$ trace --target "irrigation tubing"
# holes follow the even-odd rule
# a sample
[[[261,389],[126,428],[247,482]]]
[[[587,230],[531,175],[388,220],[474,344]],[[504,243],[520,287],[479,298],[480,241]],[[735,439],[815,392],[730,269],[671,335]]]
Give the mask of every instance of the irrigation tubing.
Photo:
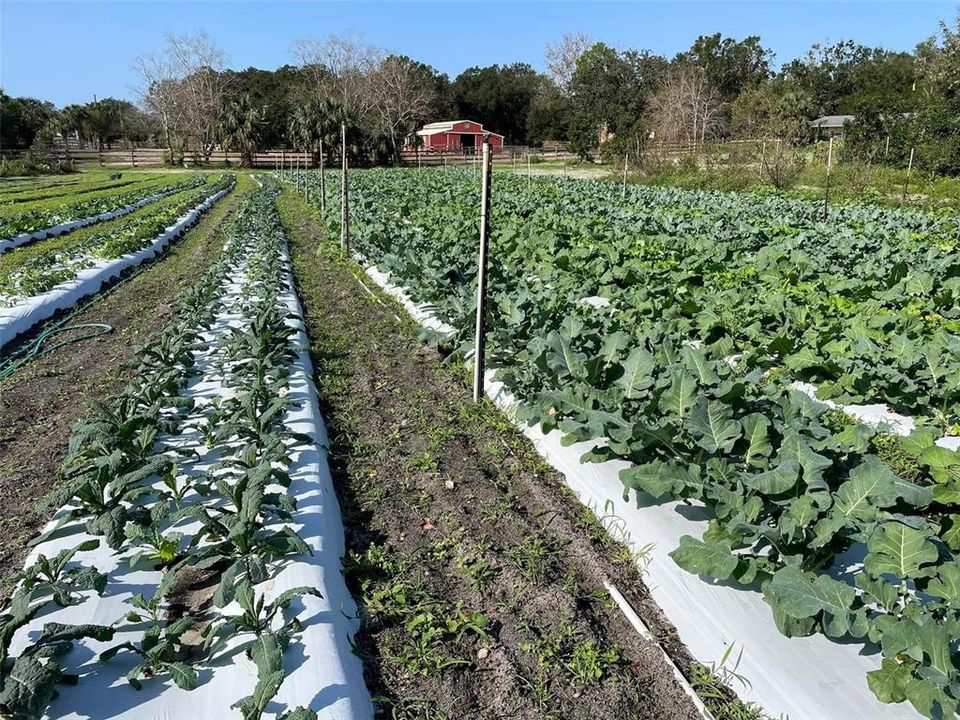
[[[55,327],[45,331],[36,338],[18,350],[9,358],[0,363],[0,380],[4,379],[29,362],[70,344],[110,333],[114,330],[113,326],[105,323],[78,323]],[[80,331],[84,331],[75,336],[63,339],[51,345],[47,345],[47,340],[62,333]]]
[[[113,326],[105,323],[89,323],[69,324],[70,320],[88,309],[94,304],[107,297],[127,282],[154,266],[159,261],[166,257],[178,242],[172,242],[150,260],[135,268],[130,274],[115,281],[107,288],[92,295],[88,300],[79,302],[68,315],[6,358],[0,358],[0,380],[4,380],[25,365],[66,345],[107,334],[114,330]],[[46,347],[43,346],[47,338],[59,333],[79,329],[88,329],[86,333],[67,339]]]

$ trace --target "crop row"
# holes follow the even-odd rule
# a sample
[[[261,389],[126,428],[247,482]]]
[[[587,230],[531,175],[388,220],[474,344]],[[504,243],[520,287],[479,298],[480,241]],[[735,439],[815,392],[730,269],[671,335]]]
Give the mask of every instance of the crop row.
[[[202,198],[211,196],[228,187],[233,181],[230,176],[224,176],[215,182],[198,185],[192,183],[187,187],[139,212],[98,232],[89,233],[73,241],[68,240],[47,246],[38,246],[0,260],[0,305],[12,305],[49,290],[76,277],[77,273],[99,261],[113,259],[144,247],[175,220],[196,205]]]
[[[960,700],[960,662],[955,641],[960,634],[960,457],[934,441],[957,422],[960,358],[957,330],[960,268],[955,220],[866,207],[835,208],[825,223],[816,204],[782,199],[631,187],[625,202],[608,184],[496,177],[490,258],[489,351],[505,384],[521,402],[521,418],[564,433],[568,440],[601,440],[585,460],[626,459],[633,465],[621,473],[625,491],[704,504],[714,518],[702,538],[685,537],[671,557],[691,572],[763,591],[781,631],[794,637],[821,632],[832,638],[876,642],[883,651],[883,666],[867,676],[871,688],[883,702],[909,701],[926,716],[954,715]],[[356,173],[351,184],[351,232],[355,249],[457,329],[460,352],[470,352],[476,260],[478,192],[469,173],[376,171]],[[827,394],[847,400],[879,399],[927,416],[911,437],[899,439],[828,409],[791,386],[797,376],[821,383]],[[338,231],[340,209],[329,207],[326,220],[332,233]],[[862,568],[846,567],[859,552]]]
[[[5,185],[0,185],[0,206],[6,210],[8,206],[61,197],[71,196],[73,197],[125,187],[135,184],[146,183],[157,179],[156,175],[131,174],[117,179],[112,179],[108,176],[100,174],[87,177],[77,178],[75,182],[54,184],[37,182],[25,186],[9,188]]]
[[[137,203],[150,196],[165,195],[196,187],[206,182],[206,176],[191,176],[185,179],[162,175],[131,188],[110,188],[78,197],[69,194],[0,209],[0,238],[11,239],[26,234],[50,232],[55,228],[96,217]]]
[[[123,668],[132,687],[171,681],[183,690],[196,689],[219,658],[243,649],[258,667],[258,680],[250,695],[231,699],[244,719],[260,718],[283,681],[282,654],[301,628],[291,603],[318,591],[304,586],[272,591],[285,561],[312,551],[291,526],[297,503],[285,492],[296,449],[313,440],[288,430],[284,418],[293,404],[288,398],[293,329],[280,297],[288,288],[279,223],[269,189],[256,194],[239,210],[222,257],[184,298],[173,322],[137,354],[140,362],[134,381],[76,429],[52,504],[64,506],[43,536],[0,622],[0,707],[13,718],[40,718],[67,676],[71,647],[78,641],[97,651],[96,671],[102,675],[113,664]],[[115,620],[107,625],[70,622],[91,615],[84,607],[97,604],[115,610]],[[184,599],[212,582],[211,611]],[[133,594],[122,589],[134,571],[154,592]],[[282,714],[288,720],[312,718],[316,714],[301,707]],[[71,692],[71,709],[82,709],[75,690]],[[88,696],[86,704],[105,701]]]

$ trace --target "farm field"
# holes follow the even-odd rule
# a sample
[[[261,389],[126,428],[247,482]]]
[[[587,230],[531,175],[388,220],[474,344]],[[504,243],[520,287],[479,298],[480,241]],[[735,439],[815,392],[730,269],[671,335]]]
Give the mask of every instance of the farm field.
[[[168,323],[177,304],[174,300],[191,287],[214,260],[223,244],[222,224],[234,214],[238,202],[256,186],[249,177],[240,175],[237,190],[215,207],[204,221],[170,249],[161,261],[146,266],[143,272],[117,286],[113,292],[78,310],[70,321],[76,324],[107,324],[114,330],[82,342],[62,345],[0,381],[0,505],[3,509],[3,531],[13,542],[4,543],[0,564],[0,575],[6,577],[23,566],[29,540],[38,533],[47,517],[35,509],[55,487],[57,472],[67,450],[71,429],[98,401],[122,389],[135,372],[132,363],[140,344]]]
[[[120,216],[84,229],[65,233],[57,237],[15,247],[0,256],[0,346],[7,344],[59,311],[68,309],[84,296],[97,292],[101,286],[125,270],[150,259],[226,194],[234,186],[234,177],[226,175],[198,175],[183,179],[159,195],[153,195],[148,203],[127,206]]]
[[[0,700],[10,716],[191,717],[201,708],[210,716],[307,718],[372,716],[368,687],[393,714],[460,712],[466,717],[596,716],[621,711],[672,719],[699,716],[656,645],[640,638],[610,602],[604,582],[616,581],[660,636],[671,631],[647,596],[630,554],[560,488],[556,477],[492,410],[477,408],[437,355],[422,348],[386,303],[343,293],[356,287],[349,266],[314,254],[320,233],[305,206],[287,190],[280,205],[311,337],[320,362],[324,413],[334,418],[331,464],[346,516],[341,525],[328,470],[308,355],[272,182],[241,177],[235,190],[162,258],[75,317],[76,322],[110,322],[116,331],[54,351],[0,382],[0,521],[19,541],[4,545],[3,566],[12,571],[27,555],[26,570],[13,575],[0,619],[4,672]],[[355,393],[391,369],[375,363],[384,342],[393,344],[401,393],[369,394],[363,422],[357,425]],[[737,706],[729,692],[674,642],[671,653],[712,694],[711,707]],[[348,644],[357,610],[340,579],[343,526],[348,529],[347,580],[361,609],[361,665]],[[362,460],[361,443],[373,443],[392,423],[399,431],[397,448]],[[446,482],[476,493],[478,506],[497,508],[498,519],[472,512]],[[477,430],[454,431],[455,419],[480,411]],[[442,417],[417,417],[417,411],[443,397]],[[348,365],[332,361],[347,342],[355,347]],[[419,433],[437,422],[428,447]],[[25,544],[54,511],[40,538]],[[436,387],[419,382],[426,371],[436,378]],[[370,470],[390,481],[375,488]],[[29,509],[42,496],[41,514]]]
[[[201,183],[202,178],[166,173],[126,173],[126,178],[110,179],[108,175],[95,175],[89,180],[78,180],[74,182],[12,192],[0,184],[0,252],[7,251],[20,245],[52,235],[59,235],[84,225],[111,219],[121,213],[129,212],[144,205]]]
[[[490,270],[489,353],[505,386],[520,402],[521,419],[563,432],[569,441],[598,440],[587,460],[619,458],[631,463],[621,474],[624,492],[663,502],[674,498],[705,506],[713,519],[702,537],[684,537],[671,556],[689,572],[762,591],[778,628],[790,637],[821,633],[840,642],[879,645],[884,660],[863,679],[882,702],[908,702],[927,717],[955,713],[959,696],[954,639],[958,635],[957,595],[960,459],[957,455],[959,276],[956,218],[866,206],[833,207],[824,221],[820,204],[786,199],[633,187],[625,199],[609,184],[496,176]],[[454,337],[433,339],[468,356],[472,329],[478,187],[470,172],[379,170],[355,173],[351,183],[351,233],[355,250],[456,330]],[[855,421],[855,404],[878,404],[880,425]],[[330,202],[326,222],[330,233],[339,233],[339,208]],[[853,571],[839,571],[852,553],[862,559]],[[894,424],[890,411],[911,417],[911,422]],[[327,181],[330,198],[339,193],[333,174]]]
[[[318,210],[319,175],[305,173],[312,201],[267,175],[179,174],[169,194],[125,215],[12,249],[0,257],[7,309],[75,282],[88,266],[135,252],[201,201],[224,197],[156,262],[78,312],[72,323],[108,323],[115,331],[54,350],[0,381],[0,526],[18,538],[0,558],[7,575],[0,703],[15,717],[183,715],[197,710],[289,718],[396,716],[699,717],[687,692],[696,692],[714,717],[766,718],[778,711],[735,698],[750,681],[717,657],[691,654],[644,574],[655,553],[622,505],[581,505],[556,467],[547,466],[509,418],[560,434],[590,463],[620,462],[619,492],[639,506],[702,508],[709,521],[669,546],[671,566],[763,599],[766,625],[790,637],[821,636],[877,657],[853,679],[879,700],[934,718],[955,713],[958,539],[958,325],[957,218],[867,206],[831,207],[780,198],[640,187],[569,179],[496,175],[491,251],[488,357],[509,398],[509,414],[472,402],[462,380],[471,361],[478,178],[464,170],[360,170],[350,176],[352,261],[339,258],[338,173],[327,174],[327,216]],[[382,289],[386,277],[452,334],[418,327]],[[653,636],[641,637],[616,606],[619,592]],[[129,190],[77,181],[78,197]]]

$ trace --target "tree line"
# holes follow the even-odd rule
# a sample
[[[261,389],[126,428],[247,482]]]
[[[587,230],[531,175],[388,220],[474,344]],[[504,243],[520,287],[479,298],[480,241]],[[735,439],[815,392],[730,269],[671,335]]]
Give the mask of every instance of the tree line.
[[[476,120],[506,137],[506,144],[537,146],[549,140],[566,141],[580,156],[640,154],[652,147],[695,147],[723,139],[777,139],[777,147],[796,147],[814,138],[809,120],[824,115],[854,115],[846,131],[848,148],[868,161],[905,162],[911,148],[918,165],[939,173],[960,173],[960,16],[953,27],[942,22],[936,33],[909,52],[872,48],[847,40],[830,45],[815,45],[803,56],[774,69],[774,53],[755,35],[740,40],[716,34],[699,36],[688,49],[670,58],[644,50],[614,48],[576,33],[547,48],[543,73],[524,63],[468,68],[453,79],[425,63],[375,47],[349,35],[304,39],[294,44],[295,63],[272,70],[230,70],[225,54],[207,34],[169,36],[161,53],[137,59],[135,69],[142,83],[138,104],[110,97],[60,109],[35,98],[12,98],[0,91],[0,146],[22,149],[70,134],[102,148],[118,143],[154,142],[170,149],[170,162],[210,162],[218,149],[238,152],[247,164],[258,149],[284,146],[337,156],[341,124],[348,128],[348,153],[359,163],[398,162],[405,140],[426,121],[460,118]]]

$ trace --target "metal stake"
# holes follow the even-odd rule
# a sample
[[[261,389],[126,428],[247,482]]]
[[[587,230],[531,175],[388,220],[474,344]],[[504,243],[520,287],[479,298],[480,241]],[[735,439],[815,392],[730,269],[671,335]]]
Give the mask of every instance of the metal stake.
[[[828,215],[828,205],[830,182],[832,162],[833,144],[834,137],[833,139],[832,135],[829,139],[828,153],[824,200],[823,213],[824,220],[826,220]]]
[[[911,147],[910,155],[909,158],[907,174],[905,180],[902,198],[901,201],[903,205],[906,201],[910,177],[912,170],[912,166],[914,158],[914,152],[915,148]]]
[[[474,374],[473,395],[474,401],[479,401],[483,395],[484,384],[487,275],[487,262],[490,226],[490,188],[492,175],[491,168],[491,157],[489,139],[485,138],[482,147],[483,165],[482,174],[480,231],[480,241],[477,283],[477,306],[475,338]]]
[[[323,140],[321,136],[319,143],[320,178],[319,176],[320,206],[321,214],[325,214],[326,204],[325,179],[325,167],[323,143]]]
[[[349,256],[349,216],[348,205],[349,201],[348,194],[348,169],[346,135],[346,127],[344,122],[341,126],[342,140],[342,149],[341,147],[342,161],[341,196],[341,255],[345,258]]]
[[[626,199],[627,185],[628,161],[628,153],[625,153],[624,160],[623,178],[622,187],[622,199],[625,200]]]

